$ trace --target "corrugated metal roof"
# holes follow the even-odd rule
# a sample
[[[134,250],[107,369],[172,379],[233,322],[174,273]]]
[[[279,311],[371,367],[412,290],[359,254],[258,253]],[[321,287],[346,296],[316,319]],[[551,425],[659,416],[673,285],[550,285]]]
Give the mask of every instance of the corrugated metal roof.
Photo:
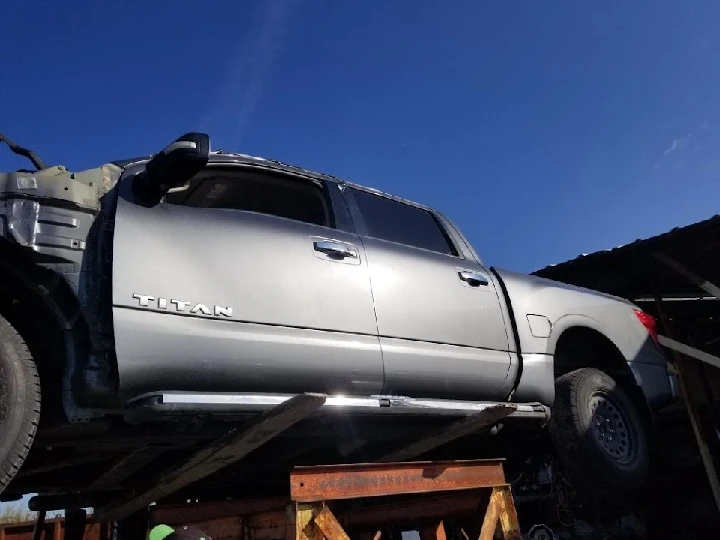
[[[653,257],[653,253],[664,253],[707,280],[720,286],[720,214],[705,220],[683,227],[678,227],[654,237],[638,240],[626,245],[581,256],[574,259],[537,270],[535,275],[632,299],[656,293],[664,295],[697,295],[699,291],[697,287]]]

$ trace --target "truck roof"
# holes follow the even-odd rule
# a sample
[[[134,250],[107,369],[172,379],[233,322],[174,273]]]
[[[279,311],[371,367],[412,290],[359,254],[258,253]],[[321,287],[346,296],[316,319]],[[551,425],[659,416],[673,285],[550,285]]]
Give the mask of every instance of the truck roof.
[[[326,173],[314,171],[272,159],[238,153],[233,153],[220,150],[210,152],[209,164],[216,164],[229,163],[254,165],[290,174],[299,175],[319,180],[346,184],[359,187],[390,198],[419,207],[437,212],[437,210],[418,202],[409,200],[404,198],[367,185],[361,184]],[[126,169],[142,165],[154,156],[148,156],[112,161],[113,165]]]
[[[239,153],[232,153],[219,150],[210,153],[210,159],[209,163],[244,163],[273,168],[280,171],[312,177],[319,179],[336,182],[344,182],[345,180],[329,174],[310,170],[305,168],[285,163],[277,160]],[[133,165],[144,163],[153,157],[153,155],[112,161],[113,164],[123,168],[127,168]]]

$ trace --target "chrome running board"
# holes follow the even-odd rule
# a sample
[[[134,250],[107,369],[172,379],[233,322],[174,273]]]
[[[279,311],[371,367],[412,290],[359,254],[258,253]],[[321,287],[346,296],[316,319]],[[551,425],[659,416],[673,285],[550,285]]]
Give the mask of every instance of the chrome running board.
[[[227,420],[265,412],[295,397],[291,394],[247,393],[201,393],[168,391],[145,393],[126,402],[125,420],[134,424],[152,421],[165,421],[180,420],[195,416],[209,416]],[[471,415],[505,402],[487,402],[404,397],[379,395],[363,397],[328,395],[324,403],[315,414],[328,413],[365,416],[384,415],[396,415],[461,417]],[[529,420],[544,423],[549,419],[550,409],[539,403],[511,403],[516,408],[505,420]]]

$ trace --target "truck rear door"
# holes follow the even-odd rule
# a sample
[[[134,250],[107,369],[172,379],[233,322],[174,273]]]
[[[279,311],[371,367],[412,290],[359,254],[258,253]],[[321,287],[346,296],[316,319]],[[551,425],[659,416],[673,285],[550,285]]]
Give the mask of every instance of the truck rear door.
[[[484,400],[503,399],[509,391],[508,375],[511,360],[508,350],[508,337],[498,294],[487,271],[473,258],[463,256],[435,215],[427,209],[356,186],[343,187],[367,255],[385,369],[385,392],[410,396]]]
[[[122,186],[116,214],[113,263],[113,315],[121,389],[127,395],[149,390],[296,392],[317,391],[366,395],[379,392],[383,385],[383,369],[366,259],[360,238],[354,233],[337,184],[250,167],[226,169],[208,169],[196,177],[185,190],[169,194],[166,201],[150,209],[134,204],[123,195],[128,186]]]

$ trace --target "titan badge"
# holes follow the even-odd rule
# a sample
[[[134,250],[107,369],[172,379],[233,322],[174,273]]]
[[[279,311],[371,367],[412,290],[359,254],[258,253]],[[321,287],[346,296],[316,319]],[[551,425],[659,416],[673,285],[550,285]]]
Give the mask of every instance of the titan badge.
[[[229,318],[232,317],[232,307],[215,305],[211,308],[207,305],[200,303],[192,304],[194,303],[182,300],[164,298],[160,297],[156,298],[149,295],[141,295],[135,293],[131,296],[139,302],[139,306],[145,308],[153,308],[195,315],[199,314],[208,316],[225,317]]]

